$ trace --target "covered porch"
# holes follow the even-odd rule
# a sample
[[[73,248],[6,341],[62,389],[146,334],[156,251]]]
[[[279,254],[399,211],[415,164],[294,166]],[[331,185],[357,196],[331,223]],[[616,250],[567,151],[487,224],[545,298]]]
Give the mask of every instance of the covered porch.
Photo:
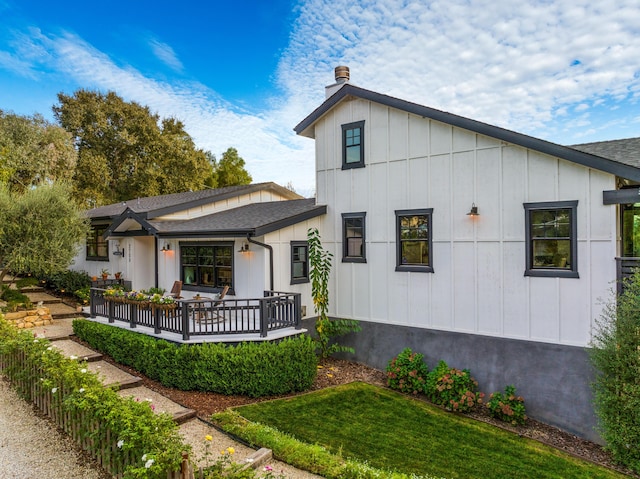
[[[129,301],[125,299],[104,297],[105,288],[91,288],[90,319],[120,327],[130,329],[174,342],[184,343],[258,341],[275,340],[305,332],[301,327],[301,294],[295,293],[265,291],[263,297],[243,299],[219,299],[215,297],[204,297],[176,300],[175,304],[158,304],[142,301]]]

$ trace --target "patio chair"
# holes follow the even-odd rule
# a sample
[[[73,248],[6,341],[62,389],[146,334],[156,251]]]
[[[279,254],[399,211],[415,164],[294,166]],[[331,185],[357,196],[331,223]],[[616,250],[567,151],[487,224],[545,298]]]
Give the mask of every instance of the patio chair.
[[[229,290],[229,286],[227,284],[222,290],[217,299],[213,302],[209,308],[206,308],[204,316],[205,317],[199,316],[195,320],[199,322],[214,323],[218,323],[224,321],[224,308],[220,308],[220,305],[223,304],[223,300],[225,296]]]
[[[170,292],[168,296],[172,297],[175,299],[179,299],[183,298],[181,295],[182,285],[183,287],[183,282],[181,281],[175,281]]]

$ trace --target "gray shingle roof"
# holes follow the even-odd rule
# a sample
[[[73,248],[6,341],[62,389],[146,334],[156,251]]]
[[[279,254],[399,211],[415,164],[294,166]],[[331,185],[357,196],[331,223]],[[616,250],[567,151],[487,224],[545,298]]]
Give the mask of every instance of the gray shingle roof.
[[[574,149],[609,159],[638,168],[640,168],[640,138],[630,138],[628,139],[623,139],[571,145],[570,147]]]
[[[108,205],[92,209],[87,212],[88,218],[114,218],[120,215],[128,208],[137,213],[146,213],[147,218],[151,218],[174,212],[185,210],[192,207],[262,190],[268,190],[277,192],[289,199],[299,199],[303,197],[291,191],[272,182],[267,182],[247,185],[225,187],[221,188],[171,194],[129,200],[125,202]]]
[[[326,205],[315,205],[315,199],[307,199],[254,203],[224,211],[184,221],[152,221],[148,222],[157,230],[157,236],[245,236],[249,234],[253,236],[260,236],[264,234],[326,213]]]

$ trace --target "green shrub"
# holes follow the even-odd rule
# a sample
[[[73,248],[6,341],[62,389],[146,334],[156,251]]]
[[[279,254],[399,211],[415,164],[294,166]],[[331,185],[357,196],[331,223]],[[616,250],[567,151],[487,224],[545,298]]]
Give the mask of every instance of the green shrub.
[[[615,460],[640,473],[640,422],[639,417],[640,405],[640,273],[636,272],[624,285],[624,292],[618,297],[612,297],[605,306],[601,315],[596,321],[590,352],[591,362],[598,373],[593,384],[595,409],[598,420],[598,428]]]
[[[40,278],[40,280],[45,282],[47,288],[57,291],[63,294],[68,293],[70,294],[78,290],[91,286],[91,279],[87,272],[81,271],[66,270],[61,272],[52,274],[48,276]]]
[[[37,403],[36,397],[49,396],[50,400],[47,411],[60,425],[63,418],[72,419],[77,440],[91,455],[108,454],[102,465],[114,475],[124,470],[124,478],[162,479],[167,477],[167,470],[179,470],[182,452],[191,448],[183,442],[177,426],[169,414],[155,414],[147,401],[138,402],[131,398],[123,398],[113,389],[104,387],[96,375],[86,369],[86,364],[64,356],[45,339],[35,339],[31,332],[16,330],[0,317],[0,364],[5,364],[2,374],[9,378],[20,395],[31,403]]]
[[[527,418],[525,412],[524,399],[520,396],[516,396],[513,384],[505,387],[504,393],[498,392],[491,394],[486,405],[489,410],[491,416],[513,425],[524,424]]]
[[[390,388],[398,390],[405,393],[410,393],[415,395],[419,393],[424,393],[425,389],[426,379],[429,371],[422,354],[412,352],[411,348],[405,348],[401,353],[390,361],[386,369],[387,377],[387,383]]]
[[[234,347],[219,343],[209,343],[190,345],[178,345],[141,334],[86,320],[74,320],[73,325],[75,334],[95,349],[109,355],[116,361],[131,367],[166,386],[186,390],[207,391],[230,395],[234,394],[258,397],[277,395],[307,390],[313,385],[317,371],[317,359],[314,351],[315,345],[310,337],[303,335],[277,342],[242,343]]]
[[[0,285],[0,298],[7,303],[7,310],[14,311],[21,306],[28,308],[32,306],[30,301],[27,296],[16,289],[12,289],[6,285]]]
[[[16,281],[16,287],[19,291],[20,289],[25,288],[33,286],[40,284],[39,283],[38,279],[32,276],[26,276],[21,278]]]
[[[469,369],[459,370],[454,368],[450,368],[447,363],[441,360],[436,367],[428,375],[425,390],[427,397],[435,404],[441,405],[450,410],[460,412],[466,412],[471,410],[477,404],[481,403],[485,393],[477,392],[478,383],[470,374]]]

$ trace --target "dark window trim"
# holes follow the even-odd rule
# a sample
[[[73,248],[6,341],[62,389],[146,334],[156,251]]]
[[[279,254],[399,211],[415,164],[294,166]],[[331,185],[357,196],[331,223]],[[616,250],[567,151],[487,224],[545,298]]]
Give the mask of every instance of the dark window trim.
[[[90,242],[89,240],[91,236],[91,242],[96,242],[96,253],[98,250],[98,236],[102,237],[106,231],[109,227],[109,224],[105,223],[106,224],[94,224],[90,226],[90,229],[85,246],[86,261],[96,261],[109,262],[109,241],[105,239],[106,249],[106,256],[92,255],[89,254]],[[102,233],[98,234],[96,230],[100,230],[98,229],[102,230]]]
[[[433,208],[424,208],[419,209],[395,210],[396,220],[396,266],[395,271],[410,272],[434,273],[433,264],[432,233],[432,220]],[[429,265],[406,265],[401,263],[402,249],[400,234],[401,217],[406,216],[416,216],[418,215],[427,216],[428,222],[428,237],[427,239],[429,255]]]
[[[579,278],[578,269],[577,246],[577,210],[578,200],[572,201],[564,201],[544,202],[524,203],[525,215],[526,257],[525,276],[542,277]],[[571,261],[571,269],[533,268],[533,244],[531,230],[531,212],[538,210],[553,210],[555,209],[569,209],[570,213],[571,231],[570,235]]]
[[[364,158],[365,154],[365,148],[364,141],[365,137],[364,132],[364,121],[359,121],[342,125],[342,170],[357,168],[361,168],[365,166]],[[347,163],[346,131],[358,128],[360,129],[360,161],[352,163]]]
[[[309,273],[309,246],[307,241],[290,241],[290,251],[291,273],[291,279],[290,284],[301,284],[310,282]],[[303,277],[294,277],[294,248],[298,248],[302,247],[306,248],[306,260],[305,271],[306,275]]]
[[[180,257],[179,272],[180,279],[183,281],[183,285],[182,289],[188,291],[199,291],[215,293],[220,293],[222,288],[192,284],[185,284],[183,276],[183,264],[182,247],[231,247],[231,285],[227,294],[231,295],[235,295],[234,287],[235,283],[235,243],[232,241],[224,241],[214,242],[209,241],[205,242],[179,242],[179,253]]]
[[[342,213],[342,241],[343,245],[342,250],[342,262],[361,263],[366,263],[366,212],[358,212],[356,213]],[[362,256],[348,256],[348,245],[346,239],[345,219],[360,218],[362,219]]]

